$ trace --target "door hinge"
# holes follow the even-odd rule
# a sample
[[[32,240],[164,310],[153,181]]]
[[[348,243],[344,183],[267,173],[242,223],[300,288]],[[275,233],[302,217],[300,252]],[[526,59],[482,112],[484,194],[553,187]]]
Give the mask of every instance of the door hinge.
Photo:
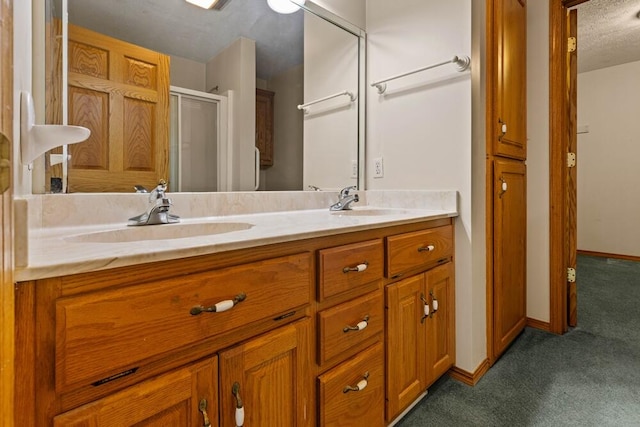
[[[576,166],[576,154],[572,152],[568,152],[567,155],[567,167],[572,168]]]
[[[577,45],[577,41],[576,37],[569,37],[568,40],[568,52],[570,53],[576,51]]]
[[[570,283],[575,283],[576,281],[576,269],[574,268],[569,267],[568,269],[567,267],[567,282]]]

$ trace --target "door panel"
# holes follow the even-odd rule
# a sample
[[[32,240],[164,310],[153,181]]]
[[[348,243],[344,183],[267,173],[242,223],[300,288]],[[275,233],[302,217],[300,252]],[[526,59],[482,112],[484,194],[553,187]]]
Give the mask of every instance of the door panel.
[[[427,326],[428,357],[427,364],[427,385],[431,384],[443,375],[455,362],[455,301],[453,279],[454,281],[454,264],[450,262],[432,269],[426,273],[428,299],[431,305],[432,314],[426,322]]]
[[[526,166],[521,162],[502,160],[496,160],[494,167],[494,293],[493,297],[494,311],[493,321],[494,357],[498,357],[524,328],[526,323]]]

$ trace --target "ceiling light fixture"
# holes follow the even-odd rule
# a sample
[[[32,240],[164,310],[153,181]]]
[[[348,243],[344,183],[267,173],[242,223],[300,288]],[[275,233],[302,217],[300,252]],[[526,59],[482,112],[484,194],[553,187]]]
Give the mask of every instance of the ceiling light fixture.
[[[218,10],[222,8],[228,0],[186,0],[187,2],[205,9],[209,9],[213,8]]]
[[[301,5],[304,5],[305,0],[267,0],[269,7],[276,12],[283,14],[288,14],[293,13],[299,10]]]

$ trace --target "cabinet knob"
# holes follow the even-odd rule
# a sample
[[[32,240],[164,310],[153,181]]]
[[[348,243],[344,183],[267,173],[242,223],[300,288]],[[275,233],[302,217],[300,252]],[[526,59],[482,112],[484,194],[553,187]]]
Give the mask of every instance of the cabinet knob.
[[[206,409],[207,409],[207,405],[208,403],[206,399],[202,399],[199,403],[199,411],[202,413],[203,417],[203,427],[211,427],[211,425]]]
[[[343,328],[343,332],[346,333],[350,331],[359,331],[365,329],[368,325],[369,315],[366,315],[363,319],[363,320],[359,322],[354,326],[347,326]]]
[[[430,318],[431,317],[438,311],[438,305],[439,307],[438,301],[435,296],[433,292],[434,291],[430,291],[430,294],[432,302],[432,310],[430,314]]]
[[[366,261],[364,262],[359,264],[353,267],[344,267],[343,269],[343,273],[356,272],[360,272],[365,271],[368,267],[368,262]]]
[[[343,393],[347,393],[351,391],[362,391],[368,384],[368,382],[369,372],[366,372],[363,377],[363,379],[358,382],[355,386],[348,385],[344,387],[343,392]]]
[[[430,252],[435,250],[435,246],[433,245],[426,245],[428,246],[423,246],[419,248],[418,247],[418,252]]]
[[[506,135],[507,131],[507,124],[500,119],[499,117],[498,122],[500,125],[500,130],[501,134],[497,137],[500,142],[502,138]]]
[[[238,382],[234,382],[232,386],[232,393],[236,400],[235,419],[236,427],[242,427],[244,423],[244,407],[243,402],[240,396],[240,386]]]
[[[192,315],[198,315],[204,312],[223,312],[228,310],[232,308],[239,303],[245,300],[247,296],[245,293],[240,293],[231,300],[224,300],[211,306],[207,307],[202,306],[202,305],[191,308],[190,313]]]
[[[421,293],[420,298],[423,303],[424,307],[423,308],[423,315],[421,318],[421,323],[425,323],[424,322],[425,319],[429,318],[429,317],[431,313],[429,304],[425,297],[423,293]]]

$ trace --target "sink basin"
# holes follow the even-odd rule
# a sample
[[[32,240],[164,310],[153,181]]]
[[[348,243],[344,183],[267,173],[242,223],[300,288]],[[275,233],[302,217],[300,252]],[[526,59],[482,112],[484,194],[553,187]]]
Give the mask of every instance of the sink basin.
[[[374,216],[391,215],[406,214],[410,212],[405,209],[381,208],[355,208],[351,210],[335,211],[331,212],[332,215],[347,216]]]
[[[75,235],[64,239],[71,242],[90,243],[115,243],[132,242],[148,240],[159,240],[174,239],[213,235],[249,229],[254,225],[247,223],[219,222],[213,222],[209,223],[185,223],[161,225],[141,226],[130,227],[119,229]]]

